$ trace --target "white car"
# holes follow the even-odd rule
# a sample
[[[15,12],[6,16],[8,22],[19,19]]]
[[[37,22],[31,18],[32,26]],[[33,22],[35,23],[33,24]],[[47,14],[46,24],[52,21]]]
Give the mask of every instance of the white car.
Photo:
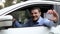
[[[26,23],[27,20],[28,20],[28,18],[31,18],[29,17],[29,12],[28,12],[29,10],[28,9],[30,9],[31,7],[37,6],[40,7],[43,13],[45,13],[48,9],[55,9],[60,14],[60,2],[54,2],[54,1],[26,1],[26,2],[22,2],[15,5],[13,5],[9,7],[6,7],[6,8],[0,10],[0,16],[12,15],[12,16],[21,22],[23,22]],[[60,30],[59,29],[60,27],[56,26],[56,27],[53,27],[49,29],[49,28],[43,26],[38,26],[38,27],[9,28],[10,29],[2,30],[0,31],[1,34],[60,34],[60,32],[59,32]],[[43,17],[43,14],[42,14],[42,17]],[[58,23],[60,22],[59,20]],[[12,25],[10,25],[11,27]],[[3,26],[1,26],[2,28]],[[7,24],[9,24],[7,23]],[[7,26],[9,26],[7,25]],[[58,30],[58,31],[57,30]]]

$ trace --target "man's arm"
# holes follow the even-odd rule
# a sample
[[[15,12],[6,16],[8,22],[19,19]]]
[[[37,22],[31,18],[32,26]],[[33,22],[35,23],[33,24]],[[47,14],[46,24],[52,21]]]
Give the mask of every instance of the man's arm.
[[[22,27],[22,23],[21,25],[18,21],[15,21],[13,27],[19,28],[17,27]]]
[[[55,26],[56,24],[54,22],[47,19],[44,19],[44,25],[48,26],[49,27]]]
[[[59,16],[57,12],[54,10],[50,10],[52,9],[49,10],[46,12],[53,15],[52,19],[49,19],[55,22],[57,22],[59,20]]]

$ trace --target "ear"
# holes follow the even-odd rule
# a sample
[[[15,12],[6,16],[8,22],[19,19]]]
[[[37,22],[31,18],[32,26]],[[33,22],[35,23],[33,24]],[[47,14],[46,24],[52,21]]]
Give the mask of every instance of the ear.
[[[41,13],[40,11],[40,15],[41,17]]]

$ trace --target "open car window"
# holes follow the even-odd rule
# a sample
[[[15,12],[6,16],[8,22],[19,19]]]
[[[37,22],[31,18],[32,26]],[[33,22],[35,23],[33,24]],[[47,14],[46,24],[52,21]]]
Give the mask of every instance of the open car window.
[[[10,15],[12,15],[15,19],[23,24],[25,24],[28,20],[30,17],[31,19],[30,15],[29,10],[30,12],[29,8],[30,9],[33,7],[39,7],[41,10],[42,11],[41,15],[44,19],[44,13],[48,12],[47,11],[47,10],[52,9],[53,10],[54,9],[54,5],[50,4],[33,4],[35,5],[31,5],[23,7],[11,12],[12,13],[7,14]]]
[[[13,11],[15,12],[8,13],[11,15],[17,20],[20,22],[25,23],[23,22],[27,21],[27,16],[26,18],[27,12],[24,10],[18,10],[20,9]]]

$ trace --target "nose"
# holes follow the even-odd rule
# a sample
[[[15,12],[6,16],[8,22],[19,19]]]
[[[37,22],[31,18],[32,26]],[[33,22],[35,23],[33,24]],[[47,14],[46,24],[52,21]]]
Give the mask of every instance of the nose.
[[[32,14],[32,16],[35,16],[35,14]]]

